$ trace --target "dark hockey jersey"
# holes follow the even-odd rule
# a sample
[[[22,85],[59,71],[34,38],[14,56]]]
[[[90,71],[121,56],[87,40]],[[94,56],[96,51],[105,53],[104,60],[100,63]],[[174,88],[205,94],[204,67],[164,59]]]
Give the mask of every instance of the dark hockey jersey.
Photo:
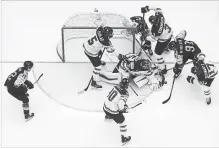
[[[191,41],[189,41],[179,38],[181,39],[178,39],[176,40],[177,44],[177,48],[175,52],[176,52],[175,54],[176,58],[184,58],[181,60],[185,62],[187,62],[185,61],[189,59],[194,60],[196,54],[197,56],[197,54],[202,52],[201,51],[200,49],[195,42]],[[181,64],[183,63],[178,63]],[[176,59],[178,60],[180,59]]]
[[[28,72],[23,68],[25,67],[21,67],[19,68],[8,76],[4,84],[4,86],[10,87],[17,86],[17,87],[21,85],[22,84],[24,84],[28,77]]]
[[[165,25],[165,19],[162,13],[160,12],[156,12],[155,14],[157,21],[157,23],[152,25],[152,27],[151,32],[153,36],[154,34],[155,38],[156,36],[160,36],[163,32]]]

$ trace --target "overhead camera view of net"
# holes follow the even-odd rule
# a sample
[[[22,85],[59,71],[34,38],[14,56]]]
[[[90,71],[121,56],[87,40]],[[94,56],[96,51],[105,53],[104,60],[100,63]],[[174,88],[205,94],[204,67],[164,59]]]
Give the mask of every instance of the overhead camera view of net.
[[[88,13],[80,13],[70,17],[64,24],[62,28],[62,35],[60,41],[57,45],[57,53],[60,59],[64,64],[54,65],[50,64],[50,69],[60,69],[54,73],[59,76],[60,79],[56,80],[56,89],[52,88],[48,82],[53,81],[49,76],[43,81],[39,82],[41,88],[47,95],[60,103],[64,105],[72,108],[81,110],[102,112],[102,107],[104,99],[108,94],[114,85],[118,85],[123,78],[128,78],[130,82],[130,95],[134,97],[127,102],[132,106],[140,103],[154,91],[155,87],[159,87],[159,81],[164,81],[162,77],[159,73],[156,65],[151,61],[154,57],[147,51],[143,49],[147,43],[142,44],[140,38],[140,28],[143,22],[134,22],[137,20],[143,18],[137,17],[127,18],[119,14],[109,13],[102,13],[95,9],[94,12]],[[101,34],[106,27],[106,32],[112,30],[113,35],[110,39],[110,47],[105,46],[103,50],[97,51],[102,62],[100,66],[96,66],[97,61],[90,58],[89,51],[88,52],[85,46],[91,46],[91,51],[92,50],[98,46],[99,37],[98,40],[95,35],[99,27]],[[144,71],[149,74],[153,71],[157,75],[150,79],[143,75],[141,75],[139,70],[134,69],[133,64],[138,68],[145,68]],[[64,86],[63,94],[58,91]],[[77,81],[71,77],[78,77]],[[49,71],[46,67],[43,71]],[[94,43],[98,44],[92,47]],[[36,69],[35,71],[36,75],[38,75]],[[103,41],[105,45],[107,41]],[[81,76],[77,76],[79,72]],[[74,87],[76,83],[78,87]],[[95,73],[99,71],[98,75]]]
[[[158,1],[106,1],[49,1],[39,2],[3,2],[3,45],[2,68],[5,72],[2,73],[3,83],[2,115],[3,123],[2,134],[4,146],[12,147],[16,146],[23,147],[54,146],[81,147],[125,146],[140,147],[148,146],[158,147],[163,146],[167,147],[188,146],[214,146],[218,145],[219,121],[217,117],[219,102],[217,98],[218,74],[218,65],[216,53],[217,47],[217,39],[212,36],[217,34],[219,21],[217,2],[174,2],[168,1],[164,2]],[[206,19],[210,20],[205,24],[203,23]]]

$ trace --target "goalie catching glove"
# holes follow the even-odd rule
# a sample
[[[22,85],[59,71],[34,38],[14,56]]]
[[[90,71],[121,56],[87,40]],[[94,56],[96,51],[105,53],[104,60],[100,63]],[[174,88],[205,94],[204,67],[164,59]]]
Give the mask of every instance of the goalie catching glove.
[[[156,91],[161,88],[164,84],[168,84],[167,83],[165,80],[165,79],[164,75],[163,75],[159,73],[155,74],[155,75],[157,82],[151,82],[153,83],[149,84],[149,88],[152,90]]]

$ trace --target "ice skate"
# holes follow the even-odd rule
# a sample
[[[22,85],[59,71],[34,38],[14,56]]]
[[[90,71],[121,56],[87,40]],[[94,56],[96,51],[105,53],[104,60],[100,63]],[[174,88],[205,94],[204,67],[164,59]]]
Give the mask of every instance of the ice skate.
[[[126,136],[121,136],[122,142],[122,146],[123,146],[129,142],[130,142],[131,138],[131,136],[125,137]]]
[[[206,98],[206,102],[208,106],[209,105],[211,104],[211,96],[210,98]]]
[[[32,114],[26,114],[25,117],[26,122],[30,120],[34,117],[34,113],[30,113]]]
[[[92,80],[91,85],[93,88],[101,88],[103,87],[95,82],[97,81]]]

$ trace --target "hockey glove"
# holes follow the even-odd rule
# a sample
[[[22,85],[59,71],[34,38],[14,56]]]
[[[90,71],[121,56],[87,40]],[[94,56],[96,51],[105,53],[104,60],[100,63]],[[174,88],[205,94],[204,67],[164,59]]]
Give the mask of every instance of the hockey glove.
[[[33,83],[28,80],[26,80],[25,83],[28,89],[33,89],[34,87],[34,85],[32,84]]]
[[[179,78],[177,77],[181,74],[183,66],[184,65],[178,65],[180,64],[176,63],[173,69],[174,75],[175,73],[175,78]]]
[[[125,59],[125,55],[123,55],[119,53],[118,58],[120,60],[124,60]]]
[[[197,74],[197,69],[194,67],[191,68],[191,73],[195,75]]]
[[[194,84],[194,80],[195,78],[191,76],[188,76],[187,79],[188,83],[190,83]]]
[[[128,105],[126,103],[124,106],[124,109],[119,112],[123,113],[128,113],[129,111]]]
[[[150,11],[149,6],[144,6],[146,7],[141,7],[141,13],[146,13]]]

